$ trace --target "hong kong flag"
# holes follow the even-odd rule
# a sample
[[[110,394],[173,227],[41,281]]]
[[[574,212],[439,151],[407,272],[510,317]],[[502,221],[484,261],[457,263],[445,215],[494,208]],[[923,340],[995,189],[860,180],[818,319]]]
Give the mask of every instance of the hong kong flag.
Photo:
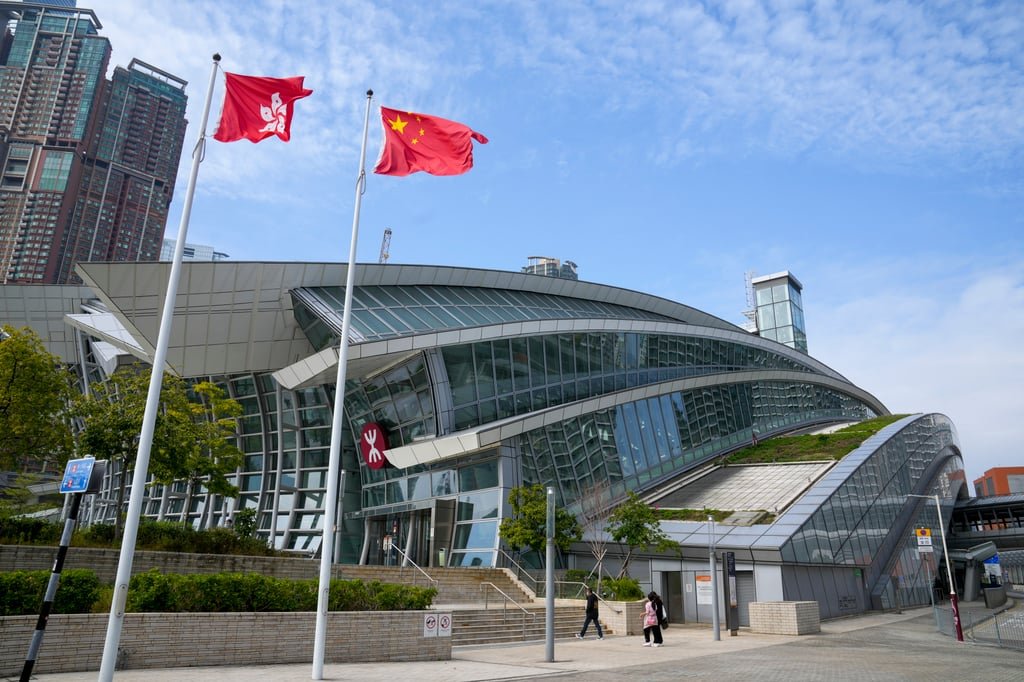
[[[309,96],[313,91],[303,87],[304,77],[279,78],[247,76],[226,72],[226,92],[220,121],[214,139],[223,142],[231,142],[245,138],[255,143],[274,135],[285,141],[289,140],[294,101]]]

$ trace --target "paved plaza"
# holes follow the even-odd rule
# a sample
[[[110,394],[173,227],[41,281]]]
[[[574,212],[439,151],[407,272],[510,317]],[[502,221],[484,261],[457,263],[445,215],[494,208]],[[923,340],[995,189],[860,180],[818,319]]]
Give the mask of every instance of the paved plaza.
[[[753,634],[743,630],[734,638],[725,631],[717,642],[707,626],[674,626],[666,631],[665,647],[644,648],[641,636],[556,641],[554,662],[547,662],[545,643],[455,648],[452,660],[421,663],[325,664],[324,680],[455,682],[534,679],[607,681],[627,679],[658,680],[812,680],[905,681],[982,680],[989,682],[1024,681],[1024,652],[973,643],[959,643],[937,632],[930,607],[897,614],[874,614],[824,623],[820,635],[790,636]],[[120,682],[220,681],[233,682],[260,680],[294,682],[311,680],[311,663],[276,666],[187,668],[119,671],[113,678]],[[96,680],[96,672],[33,675],[40,682],[82,682]]]

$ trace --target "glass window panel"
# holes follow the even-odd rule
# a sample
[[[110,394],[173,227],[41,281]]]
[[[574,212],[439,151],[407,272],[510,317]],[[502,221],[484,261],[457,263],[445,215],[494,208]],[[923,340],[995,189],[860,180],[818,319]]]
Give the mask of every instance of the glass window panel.
[[[774,302],[784,301],[788,299],[788,285],[785,283],[780,283],[772,286],[772,293]]]
[[[485,492],[460,496],[458,500],[457,511],[457,521],[465,521],[492,518],[497,518],[500,499],[500,491],[495,490]]]
[[[498,459],[494,459],[464,467],[459,470],[459,481],[460,489],[464,491],[474,490],[495,487],[498,485]]]
[[[757,309],[757,321],[759,330],[765,330],[776,327],[773,306],[759,306]]]
[[[483,549],[495,547],[497,542],[497,521],[485,521],[476,523],[457,525],[453,549]]]
[[[791,308],[788,303],[778,303],[773,306],[774,311],[775,325],[779,327],[790,325],[792,324]]]
[[[495,552],[477,552],[455,552],[451,554],[448,560],[448,565],[455,567],[493,567],[494,564]]]
[[[757,289],[756,293],[757,305],[760,306],[773,303],[771,289],[770,287]]]

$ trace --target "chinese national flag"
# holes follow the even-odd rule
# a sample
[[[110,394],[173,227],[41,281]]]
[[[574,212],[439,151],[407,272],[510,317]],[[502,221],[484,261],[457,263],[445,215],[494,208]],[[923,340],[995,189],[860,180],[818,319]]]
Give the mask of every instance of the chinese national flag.
[[[278,78],[246,76],[226,72],[226,92],[220,121],[214,139],[223,142],[230,142],[245,138],[255,143],[275,134],[284,141],[289,141],[294,101],[309,96],[313,91],[303,87],[303,77]]]
[[[433,175],[456,175],[464,173],[473,167],[473,140],[485,144],[489,141],[485,136],[460,123],[437,117],[380,107],[385,139],[374,172],[383,175],[405,176],[418,171],[423,171]]]

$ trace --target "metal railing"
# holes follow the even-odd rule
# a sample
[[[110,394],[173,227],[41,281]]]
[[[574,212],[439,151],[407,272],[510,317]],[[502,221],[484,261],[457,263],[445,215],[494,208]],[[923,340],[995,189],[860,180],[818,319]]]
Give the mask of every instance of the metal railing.
[[[567,598],[582,598],[585,590],[588,586],[586,583],[574,581],[565,581],[555,580],[556,590],[556,597]],[[622,610],[614,606],[608,602],[595,590],[594,594],[605,607],[617,613],[622,613]],[[567,592],[560,592],[558,586],[563,585],[573,586],[577,588],[574,592],[570,590]],[[572,593],[574,596],[564,597],[566,593]]]
[[[1024,651],[1024,609],[1018,607],[993,614],[981,614],[965,611],[961,613],[961,627],[966,640],[981,643],[992,644],[1002,647]],[[955,636],[952,612],[948,607],[935,606],[934,610],[937,626],[940,632],[949,636]]]
[[[491,589],[497,592],[503,597],[502,612],[502,623],[508,623],[508,606],[509,602],[519,610],[522,614],[522,634],[524,641],[526,638],[526,630],[527,626],[526,615],[531,617],[530,625],[536,622],[536,613],[529,611],[517,602],[494,584],[490,582],[480,582],[480,589],[484,594],[484,608],[487,609],[489,604],[489,594]]]
[[[410,565],[416,569],[421,574],[434,584],[432,585],[436,588],[439,584],[437,580],[429,575],[426,571],[417,564],[404,552],[396,545],[392,545],[392,548],[396,550],[400,557],[402,557],[405,561],[401,567],[400,575],[404,574],[404,569],[406,565]]]
[[[507,553],[499,547],[498,551],[499,555],[505,558],[511,565],[511,569],[516,578],[522,581],[528,581],[532,586],[532,590],[535,596],[540,595],[539,585],[539,581],[529,573],[530,572],[517,562]]]

